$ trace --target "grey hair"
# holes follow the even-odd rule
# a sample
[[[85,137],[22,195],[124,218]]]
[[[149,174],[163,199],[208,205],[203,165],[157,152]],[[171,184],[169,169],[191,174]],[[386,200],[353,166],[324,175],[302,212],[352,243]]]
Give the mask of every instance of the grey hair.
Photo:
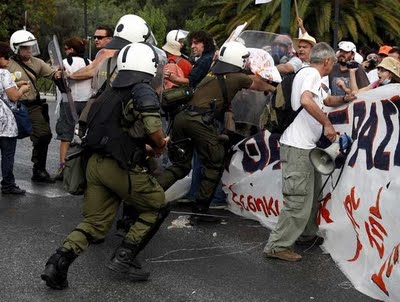
[[[324,60],[332,58],[336,58],[336,55],[334,51],[331,46],[324,42],[320,42],[315,45],[311,50],[310,59],[310,63],[313,64],[319,64],[323,62]]]

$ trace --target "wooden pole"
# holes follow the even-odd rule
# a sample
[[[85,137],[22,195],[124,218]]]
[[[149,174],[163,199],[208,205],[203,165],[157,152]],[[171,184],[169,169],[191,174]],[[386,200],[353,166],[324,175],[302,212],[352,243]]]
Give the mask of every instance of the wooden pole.
[[[295,7],[296,19],[296,21],[299,16],[298,9],[297,0],[294,0]]]

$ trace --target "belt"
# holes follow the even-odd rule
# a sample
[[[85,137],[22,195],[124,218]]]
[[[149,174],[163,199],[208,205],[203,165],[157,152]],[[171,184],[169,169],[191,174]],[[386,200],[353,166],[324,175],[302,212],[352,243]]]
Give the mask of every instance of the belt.
[[[209,108],[199,107],[191,105],[190,105],[186,107],[186,111],[196,112],[200,114],[204,114],[213,112],[215,110],[213,110]]]

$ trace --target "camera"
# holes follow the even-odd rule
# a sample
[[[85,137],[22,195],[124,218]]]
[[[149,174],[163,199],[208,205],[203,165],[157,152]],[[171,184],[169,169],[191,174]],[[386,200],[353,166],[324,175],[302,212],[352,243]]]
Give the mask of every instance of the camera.
[[[348,61],[350,62],[346,62],[346,65],[348,69],[353,69],[358,68],[360,64],[358,62],[354,61]]]
[[[368,64],[368,69],[371,70],[375,69],[377,66],[377,61],[373,59],[369,59],[371,60],[368,60],[369,66]]]

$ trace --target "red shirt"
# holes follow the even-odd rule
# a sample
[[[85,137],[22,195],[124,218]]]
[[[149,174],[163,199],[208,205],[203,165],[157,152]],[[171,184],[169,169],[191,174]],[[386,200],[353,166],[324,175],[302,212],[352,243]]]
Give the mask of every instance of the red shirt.
[[[190,62],[182,57],[170,54],[169,52],[167,55],[168,61],[172,61],[177,62],[177,64],[182,70],[184,74],[184,77],[187,78],[192,69],[192,66]]]

